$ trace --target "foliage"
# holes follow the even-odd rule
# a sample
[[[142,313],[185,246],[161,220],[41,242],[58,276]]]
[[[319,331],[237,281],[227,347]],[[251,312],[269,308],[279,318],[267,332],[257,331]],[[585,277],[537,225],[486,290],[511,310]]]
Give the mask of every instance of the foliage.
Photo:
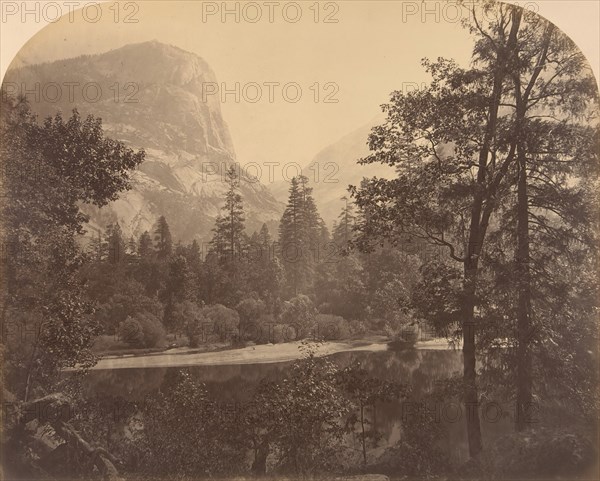
[[[287,377],[280,382],[262,383],[254,399],[254,410],[246,421],[247,429],[251,429],[257,446],[267,443],[275,454],[277,459],[276,464],[280,470],[304,476],[331,469],[331,461],[333,456],[340,447],[347,430],[343,421],[350,411],[350,405],[337,387],[336,381],[337,367],[327,359],[315,357],[316,346],[304,342],[305,358],[293,364]]]
[[[282,322],[293,327],[297,332],[297,338],[302,338],[308,336],[314,329],[317,311],[312,302],[306,295],[299,295],[285,302],[283,308],[281,315]]]
[[[288,203],[281,219],[279,230],[279,253],[284,272],[288,296],[296,296],[300,294],[311,295],[314,291],[314,282],[315,270],[326,254],[323,251],[329,242],[329,235],[323,221],[318,213],[316,205],[312,196],[312,188],[308,187],[308,178],[304,176],[298,176],[291,180]]]
[[[368,466],[367,451],[369,445],[376,446],[380,436],[375,427],[373,421],[378,404],[407,397],[408,389],[400,384],[370,377],[368,371],[356,363],[338,372],[338,381],[353,403],[358,409],[348,417],[346,422],[353,430],[358,429],[358,435],[363,457],[363,465]],[[368,416],[369,411],[371,412],[371,420]]]
[[[147,348],[159,346],[164,344],[166,337],[165,331],[158,317],[147,312],[139,312],[129,317],[119,326],[119,335],[125,342],[134,347],[143,347]]]
[[[6,174],[2,185],[4,200],[2,205],[3,245],[15,246],[13,255],[7,257],[3,274],[5,300],[3,314],[3,325],[29,324],[28,329],[38,333],[29,340],[15,339],[6,355],[6,366],[15,376],[16,383],[10,386],[21,399],[27,399],[34,389],[44,391],[57,381],[57,372],[64,367],[89,367],[94,361],[90,348],[97,330],[93,318],[93,306],[86,300],[84,284],[77,277],[84,258],[77,245],[75,236],[80,233],[87,218],[80,210],[80,203],[86,203],[101,206],[117,198],[119,192],[130,187],[130,171],[144,160],[144,151],[134,152],[119,142],[105,137],[100,120],[92,116],[82,119],[76,110],[66,122],[60,113],[38,125],[25,99],[16,99],[2,92],[0,139],[0,154]]]
[[[138,282],[133,279],[128,279],[123,284],[122,289],[115,293],[105,302],[99,305],[96,314],[96,319],[104,326],[105,332],[111,333],[128,317],[141,312],[147,312],[152,314],[157,317],[161,315],[163,309],[161,303],[155,298],[151,298],[146,295],[143,286]]]
[[[209,397],[203,385],[186,372],[179,372],[171,382],[171,387],[149,397],[145,403],[142,417],[144,428],[139,441],[144,451],[144,464],[148,473],[159,473],[164,475],[197,476],[209,477],[214,475],[236,473],[244,463],[244,452],[236,442],[234,430],[237,426],[235,417],[226,415]]]

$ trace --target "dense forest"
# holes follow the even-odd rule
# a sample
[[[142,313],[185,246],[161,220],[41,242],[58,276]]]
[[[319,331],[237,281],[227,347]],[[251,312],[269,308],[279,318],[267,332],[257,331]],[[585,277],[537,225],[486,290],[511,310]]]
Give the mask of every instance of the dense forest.
[[[248,231],[235,165],[223,173],[228,187],[208,244],[172,238],[167,217],[157,216],[153,229],[127,238],[118,222],[92,230],[80,205],[105,206],[131,187],[131,174],[146,156],[105,135],[100,118],[58,114],[39,122],[25,99],[3,94],[1,115],[2,201],[2,397],[4,401],[2,467],[9,479],[197,479],[238,476],[323,477],[379,473],[398,479],[409,476],[425,479],[459,478],[520,479],[545,476],[569,479],[590,475],[597,449],[598,369],[598,147],[598,86],[580,50],[554,26],[533,13],[505,4],[489,4],[485,17],[466,24],[474,40],[472,64],[464,68],[445,58],[422,63],[433,79],[427,88],[406,93],[395,91],[383,108],[386,118],[366,140],[372,153],[358,163],[385,163],[395,168],[395,178],[366,178],[340,199],[340,216],[332,227],[323,223],[307,177],[293,177],[278,231]],[[149,354],[176,347],[200,351],[298,341],[303,354],[280,378],[263,379],[246,395],[252,400],[233,414],[211,400],[205,385],[185,370],[172,369],[159,389],[140,402],[107,395],[91,399],[85,395],[86,376],[102,355]],[[318,355],[319,346],[333,340],[358,340],[383,335],[395,348],[411,350],[417,341],[443,337],[462,350],[462,372],[446,378],[425,395],[428,401],[458,400],[469,415],[464,416],[470,461],[456,465],[438,445],[444,427],[426,412],[405,417],[397,445],[380,450],[376,413],[390,401],[417,401],[417,393],[406,379],[379,378],[358,363],[343,366]],[[513,431],[491,446],[482,437],[482,403],[487,399],[513,404]],[[106,416],[118,403],[121,416]]]
[[[164,344],[168,333],[194,347],[210,338],[234,343],[291,341],[311,337],[344,338],[371,330],[399,337],[417,320],[411,295],[420,278],[419,270],[420,260],[441,254],[414,241],[401,250],[386,243],[367,255],[352,249],[357,219],[347,198],[331,235],[319,216],[306,177],[292,178],[288,203],[280,223],[278,240],[274,240],[266,225],[249,236],[245,229],[243,200],[237,191],[238,180],[233,166],[227,172],[228,189],[221,215],[217,218],[211,241],[206,246],[194,241],[188,244],[173,241],[166,217],[158,217],[154,230],[126,240],[117,222],[86,242],[84,248],[88,260],[82,268],[82,275],[89,288],[90,299],[97,307],[95,317],[105,336],[116,335],[131,345],[149,348]]]

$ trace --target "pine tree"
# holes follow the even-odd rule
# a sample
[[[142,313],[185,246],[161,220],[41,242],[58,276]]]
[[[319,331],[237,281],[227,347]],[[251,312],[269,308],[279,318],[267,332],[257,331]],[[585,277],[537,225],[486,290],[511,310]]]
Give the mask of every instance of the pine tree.
[[[235,167],[231,166],[227,171],[226,176],[227,182],[229,187],[225,198],[225,204],[222,208],[222,214],[217,217],[216,224],[213,230],[214,234],[210,244],[211,250],[217,253],[222,262],[227,258],[233,261],[240,256],[245,244],[245,219],[242,198],[239,192],[239,183]]]
[[[297,178],[295,176],[291,181],[288,203],[281,220],[279,230],[279,252],[284,270],[287,284],[294,296],[298,294],[301,285],[302,239],[303,222],[302,217],[302,198]]]
[[[312,188],[308,187],[308,179],[304,176],[299,176],[292,179],[289,194],[288,204],[281,219],[279,233],[279,253],[284,270],[289,293],[293,296],[303,293],[311,293],[314,288],[314,282],[315,270],[324,247],[324,242],[328,241],[328,232],[318,212],[312,193]]]
[[[353,239],[353,228],[356,217],[354,213],[353,203],[348,202],[348,198],[345,196],[341,198],[345,203],[338,217],[338,222],[334,222],[333,233],[333,239],[339,249],[346,249],[348,245]]]
[[[282,270],[279,261],[274,255],[273,248],[274,248],[267,225],[263,224],[259,233],[253,234],[250,245],[251,247],[249,258],[249,263],[247,273],[248,283],[252,290],[258,294],[261,299],[265,300],[270,310],[272,309],[273,303],[280,295],[280,287],[282,274]]]
[[[126,256],[126,248],[119,222],[107,226],[105,237],[105,250],[107,254],[108,262],[112,264],[118,264],[124,261]]]
[[[129,239],[127,247],[127,253],[132,257],[138,256],[137,255],[137,243],[134,236],[132,234]]]
[[[154,239],[155,247],[156,252],[159,259],[164,260],[168,259],[171,255],[172,251],[172,238],[167,220],[164,216],[160,216],[157,222],[155,229],[155,235]]]
[[[271,261],[274,257],[273,252],[272,253],[273,248],[271,236],[267,225],[264,222],[258,235],[258,242],[260,250],[260,257],[263,262],[267,262]]]
[[[88,245],[86,251],[90,256],[93,261],[98,262],[102,262],[106,257],[106,253],[105,248],[106,244],[103,235],[100,230],[96,230],[98,231],[92,236]]]
[[[138,253],[141,259],[148,259],[153,255],[152,239],[148,231],[145,231],[140,237],[138,243]]]
[[[200,265],[201,261],[201,250],[198,241],[194,239],[192,243],[189,248],[188,263],[193,269],[197,269]]]
[[[181,327],[175,325],[173,315],[175,305],[184,301],[193,299],[193,277],[186,258],[184,255],[176,255],[169,261],[164,294],[165,308],[163,316],[163,322],[166,328],[172,332]]]
[[[228,187],[221,215],[217,217],[213,231],[213,237],[209,246],[209,250],[205,264],[207,274],[212,280],[213,285],[204,291],[210,292],[210,298],[219,302],[233,306],[239,301],[245,290],[244,267],[246,260],[243,255],[246,250],[248,240],[245,231],[245,219],[242,198],[239,192],[239,183],[235,167],[231,166],[227,171],[226,176]]]

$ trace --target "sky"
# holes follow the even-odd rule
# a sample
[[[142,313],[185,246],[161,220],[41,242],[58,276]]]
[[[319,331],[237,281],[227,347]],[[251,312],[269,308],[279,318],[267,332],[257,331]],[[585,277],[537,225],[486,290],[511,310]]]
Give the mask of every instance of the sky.
[[[2,2],[2,25],[0,67],[3,74],[19,50],[20,59],[28,64],[108,51],[130,43],[157,40],[196,53],[207,61],[216,74],[221,89],[235,90],[237,82],[242,95],[238,103],[231,93],[222,104],[223,115],[229,126],[239,162],[296,162],[305,166],[318,151],[376,117],[391,91],[416,88],[429,80],[421,65],[421,58],[448,57],[467,65],[473,41],[459,23],[465,14],[446,2],[389,1],[289,2],[272,1],[236,2],[169,1],[105,2],[97,9],[93,2],[36,2]],[[599,54],[598,20],[600,15],[599,0],[543,0],[539,2],[514,2],[543,14],[565,30],[582,47],[598,76]],[[262,96],[256,103],[257,86]]]

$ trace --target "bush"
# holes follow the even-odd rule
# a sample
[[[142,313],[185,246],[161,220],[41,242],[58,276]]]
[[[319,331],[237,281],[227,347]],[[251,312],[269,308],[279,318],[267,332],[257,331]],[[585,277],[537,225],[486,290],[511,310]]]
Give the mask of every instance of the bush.
[[[317,312],[311,300],[306,295],[299,295],[285,302],[283,308],[281,315],[281,319],[284,324],[294,326],[298,332],[298,338],[303,338],[310,334],[315,325]]]
[[[104,327],[105,333],[114,334],[116,328],[130,316],[132,316],[139,312],[145,312],[160,316],[164,308],[157,299],[149,297],[145,294],[143,286],[138,281],[130,280],[123,286],[123,290],[112,295],[107,301],[100,304],[96,312],[96,318]]]
[[[157,479],[202,479],[240,473],[245,463],[246,447],[239,435],[240,426],[237,421],[237,416],[232,416],[221,403],[212,402],[204,385],[187,372],[180,371],[173,376],[166,388],[148,397],[142,411],[144,428],[137,442],[144,454],[143,465],[148,471],[144,472],[146,478]]]
[[[489,479],[509,479],[543,477],[547,479],[587,479],[587,475],[593,471],[595,462],[594,434],[580,432],[575,428],[542,428],[532,429],[523,433],[510,433],[496,440],[489,450],[483,453],[481,462],[485,476]]]
[[[270,454],[281,473],[292,473],[299,478],[309,478],[314,476],[316,472],[331,472],[332,460],[343,445],[344,437],[349,431],[343,420],[349,415],[353,407],[337,386],[338,369],[330,360],[314,357],[316,347],[304,343],[306,357],[293,363],[285,378],[280,382],[264,382],[259,386],[252,403],[256,411],[245,423],[249,430],[249,435],[258,435],[263,438],[258,440],[267,449],[262,458],[263,467],[257,471],[265,473],[265,463]]]
[[[202,323],[204,319],[203,315],[202,308],[195,303],[190,301],[179,302],[173,305],[172,316],[173,325],[183,330],[189,340],[190,347],[197,347],[199,343],[199,339],[202,327]]]
[[[166,334],[163,326],[158,318],[152,314],[145,312],[141,312],[128,317],[120,326],[119,330],[119,334],[122,340],[132,347],[148,348],[160,346],[164,345]]]
[[[316,333],[319,338],[326,340],[334,340],[347,339],[351,337],[352,331],[349,322],[342,317],[337,315],[327,314],[318,314],[316,317],[317,326]]]
[[[361,336],[365,334],[367,332],[367,328],[364,322],[355,319],[350,321],[349,322],[350,330],[352,334],[353,335],[357,336]]]
[[[265,315],[267,309],[265,304],[261,299],[247,298],[239,302],[236,307],[240,320],[240,334],[241,340],[249,340],[256,341],[259,336],[260,326],[260,318]]]
[[[276,323],[274,316],[270,314],[263,314],[256,322],[250,324],[244,328],[244,334],[245,338],[259,344],[274,342],[273,330]]]
[[[232,341],[238,339],[239,327],[239,315],[237,311],[226,307],[220,304],[206,307],[202,309],[202,314],[205,322],[212,323],[212,331],[218,338],[221,342]]]

